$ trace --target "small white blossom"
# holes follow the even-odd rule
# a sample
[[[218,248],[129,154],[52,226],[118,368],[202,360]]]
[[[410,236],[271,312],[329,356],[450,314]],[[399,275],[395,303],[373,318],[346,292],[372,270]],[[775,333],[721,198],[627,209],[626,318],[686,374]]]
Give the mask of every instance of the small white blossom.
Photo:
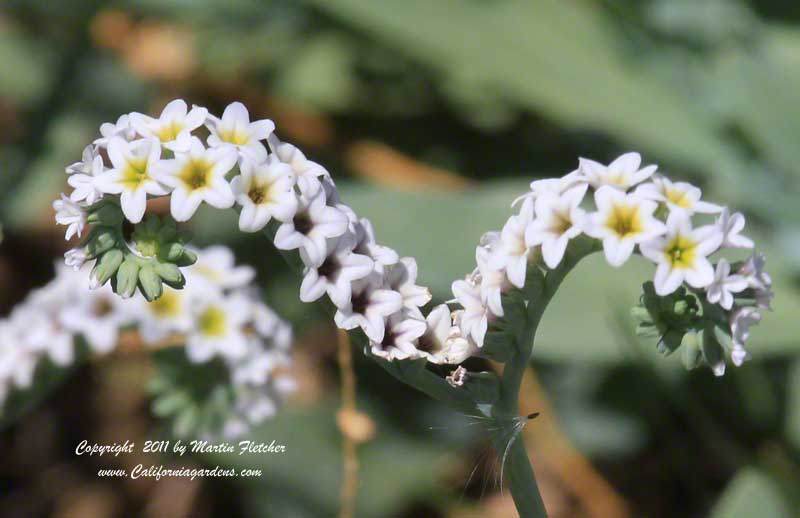
[[[356,218],[352,225],[352,230],[356,239],[356,244],[354,252],[369,256],[374,260],[376,270],[382,272],[387,267],[396,264],[399,260],[398,253],[389,247],[378,244],[376,241],[373,228],[371,222],[365,218]]]
[[[430,301],[432,297],[429,289],[416,284],[418,270],[416,260],[410,257],[403,257],[396,264],[388,268],[385,274],[384,279],[385,284],[391,289],[401,294],[404,308],[414,317],[423,318],[419,309]]]
[[[130,113],[130,125],[138,134],[147,137],[153,137],[159,140],[164,147],[175,152],[189,152],[192,138],[191,133],[205,122],[208,112],[206,108],[196,106],[189,110],[184,100],[176,99],[167,104],[158,119],[139,113]]]
[[[581,158],[579,162],[579,170],[583,176],[593,187],[598,188],[605,184],[624,191],[649,178],[656,170],[658,166],[652,165],[640,169],[641,163],[641,157],[638,153],[632,152],[621,155],[607,166],[592,160]]]
[[[101,136],[93,142],[94,146],[102,147],[106,147],[110,139],[115,137],[130,141],[135,140],[137,136],[136,132],[130,123],[130,119],[129,115],[125,114],[119,117],[115,123],[102,123],[99,129]]]
[[[379,343],[383,342],[385,330],[385,320],[391,315],[400,311],[402,307],[402,297],[398,292],[384,288],[381,277],[374,273],[367,277],[353,282],[351,299],[348,303],[338,308],[334,318],[336,325],[342,329],[349,330],[360,327],[370,340]]]
[[[370,257],[353,252],[355,244],[353,236],[348,233],[336,239],[327,247],[329,251],[323,263],[316,267],[306,266],[304,276],[300,289],[300,299],[304,302],[312,302],[320,298],[323,294],[327,293],[331,301],[338,307],[343,307],[349,304],[351,297],[351,285],[353,281],[367,277],[374,270],[374,263]],[[301,254],[305,253],[301,249]]]
[[[437,364],[459,364],[475,353],[477,349],[474,343],[463,337],[459,328],[453,325],[451,312],[446,304],[442,304],[432,309],[425,319],[427,326],[425,333],[418,339],[417,349],[430,361]]]
[[[66,266],[72,267],[74,270],[78,270],[82,268],[87,259],[86,251],[83,247],[79,247],[68,250],[64,255]]]
[[[289,220],[296,214],[298,203],[293,189],[295,182],[294,174],[289,166],[278,161],[269,159],[265,162],[258,164],[248,158],[241,160],[240,168],[241,174],[232,179],[231,188],[238,204],[242,207],[239,217],[239,229],[244,232],[255,232],[264,228],[272,217],[284,223]]]
[[[722,246],[728,248],[753,248],[754,244],[751,239],[741,235],[740,232],[744,229],[745,223],[745,217],[739,212],[731,214],[728,208],[724,207],[717,221],[717,225],[723,235]]]
[[[689,218],[681,212],[673,212],[667,220],[667,235],[640,244],[640,248],[643,255],[657,264],[657,268],[654,281],[656,293],[663,296],[674,292],[684,281],[694,288],[705,288],[714,281],[714,269],[706,257],[718,249],[723,237],[716,227],[710,225],[693,229]]]
[[[700,200],[703,192],[698,188],[686,182],[673,182],[663,176],[653,177],[652,182],[639,185],[635,192],[645,199],[665,203],[670,211],[682,211],[689,215],[696,213],[717,213],[723,210],[721,206]]]
[[[523,203],[519,214],[509,218],[505,224],[498,238],[484,236],[482,240],[491,251],[489,258],[490,266],[497,271],[505,269],[509,282],[520,289],[524,286],[530,250],[526,242],[526,232],[530,227],[533,220],[533,199],[526,199]]]
[[[583,199],[588,186],[584,184],[572,188],[559,195],[548,193],[544,194],[537,199],[535,209],[536,218],[527,228],[525,235],[525,244],[530,247],[541,245],[542,257],[546,265],[552,269],[556,268],[562,259],[569,241],[581,234],[585,212],[580,208],[580,204]]]
[[[108,144],[108,155],[113,167],[110,171],[96,177],[95,183],[96,187],[100,192],[120,195],[120,206],[127,219],[132,223],[139,223],[142,219],[147,206],[147,194],[158,196],[167,194],[167,189],[160,183],[154,177],[161,154],[161,147],[155,139],[143,139],[132,142],[128,142],[118,137],[112,137]]]
[[[636,245],[652,239],[664,233],[666,229],[663,223],[656,219],[653,215],[657,207],[654,202],[642,198],[635,193],[625,193],[613,187],[602,186],[595,193],[595,201],[598,211],[590,214],[585,219],[584,231],[590,236],[602,240],[604,252],[607,262],[614,267],[620,267],[631,255]]]
[[[459,280],[452,283],[452,291],[456,301],[461,305],[463,309],[454,312],[457,327],[460,328],[464,336],[472,339],[477,347],[482,347],[487,330],[490,316],[490,312],[483,299],[480,292],[480,288],[467,280]]]
[[[238,157],[234,149],[227,147],[205,149],[198,138],[192,136],[188,152],[176,154],[176,159],[162,160],[158,163],[155,176],[158,181],[172,189],[170,203],[172,217],[177,221],[187,221],[193,216],[200,204],[204,201],[215,208],[229,208],[233,206],[235,199],[225,175],[235,166]]]
[[[758,307],[765,309],[771,309],[771,301],[774,296],[772,289],[772,279],[765,270],[766,257],[762,254],[754,252],[752,256],[742,265],[737,273],[745,278],[748,287],[753,289]]]
[[[244,326],[250,314],[249,300],[241,295],[223,296],[214,293],[204,294],[192,309],[193,324],[186,338],[186,350],[188,358],[192,361],[198,363],[203,363],[218,355],[227,358],[234,359],[243,357],[247,351],[247,338],[244,332]]]
[[[96,180],[105,170],[102,156],[98,155],[93,146],[89,145],[84,148],[82,161],[71,165],[65,170],[69,174],[68,183],[73,189],[70,195],[70,199],[75,202],[84,202],[88,205],[92,205],[97,201],[102,198],[103,194],[96,186]]]
[[[296,174],[298,185],[303,192],[315,193],[321,185],[317,178],[330,176],[325,168],[315,162],[308,160],[300,149],[289,143],[283,142],[278,145],[275,149],[275,153],[281,161],[289,165]]]
[[[490,263],[490,259],[492,252],[492,248],[482,246],[476,247],[476,259],[477,267],[472,276],[474,280],[478,283],[480,296],[493,314],[499,317],[504,315],[502,304],[502,293],[506,291],[509,287],[509,282],[506,274],[503,269],[494,268]]]
[[[111,291],[111,287],[107,285],[93,291],[88,291],[71,304],[62,308],[58,316],[60,324],[65,328],[75,333],[82,334],[88,345],[94,352],[103,354],[109,352],[116,346],[120,327],[131,321],[130,315],[123,307],[123,301]]]
[[[240,288],[249,284],[255,276],[255,270],[249,266],[235,264],[235,258],[231,250],[224,246],[217,245],[200,250],[189,248],[199,256],[197,262],[184,270],[187,280],[187,285],[193,285],[203,291],[214,291]]]
[[[247,108],[241,102],[235,102],[228,105],[224,111],[221,119],[208,115],[206,125],[211,133],[208,138],[208,146],[215,147],[227,145],[235,147],[244,157],[248,157],[257,162],[261,162],[267,158],[267,151],[261,141],[266,140],[275,129],[273,121],[267,119],[251,122]]]
[[[512,207],[516,206],[519,202],[528,199],[535,200],[544,194],[559,195],[563,194],[567,189],[581,185],[586,185],[586,180],[580,170],[575,170],[560,178],[550,178],[535,180],[530,183],[530,192],[527,193],[515,199],[512,203]]]
[[[730,276],[730,265],[726,259],[721,258],[717,265],[713,281],[707,288],[707,300],[713,304],[718,304],[724,309],[729,310],[732,308],[734,300],[733,293],[738,293],[747,288],[748,284],[746,279],[741,275],[735,274]]]
[[[84,207],[68,198],[65,194],[61,193],[59,200],[55,200],[52,205],[56,212],[55,217],[57,224],[68,226],[65,235],[65,240],[69,240],[76,235],[80,238],[86,223],[87,214]]]
[[[750,335],[750,327],[759,323],[762,317],[756,308],[750,307],[742,307],[733,312],[730,318],[731,332],[733,346],[732,357],[734,364],[738,366],[750,357],[745,348],[746,343]]]
[[[304,252],[302,257],[308,261],[307,266],[319,266],[324,260],[327,254],[326,240],[340,236],[348,230],[348,219],[345,213],[338,209],[327,205],[324,191],[320,189],[313,194],[305,193],[300,195],[298,208],[293,218],[280,226],[276,232],[274,243],[277,248],[283,250],[291,250],[302,248]]]
[[[139,331],[143,341],[148,344],[152,344],[168,337],[174,333],[185,333],[189,331],[193,322],[191,314],[190,299],[193,293],[197,292],[196,288],[187,287],[181,290],[164,287],[162,295],[158,299],[148,302],[143,296],[137,299],[138,306],[136,312],[139,322]]]
[[[425,321],[400,311],[391,315],[385,320],[383,337],[382,341],[370,341],[371,354],[390,360],[412,359],[420,357],[420,353],[416,347],[416,340],[424,334],[426,329]]]

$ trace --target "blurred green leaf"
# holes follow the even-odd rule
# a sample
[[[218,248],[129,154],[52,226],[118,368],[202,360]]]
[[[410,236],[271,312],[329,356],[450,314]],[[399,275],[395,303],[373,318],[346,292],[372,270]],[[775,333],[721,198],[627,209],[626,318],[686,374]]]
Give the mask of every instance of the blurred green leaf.
[[[795,448],[800,449],[800,360],[794,360],[792,363],[788,372],[786,408],[785,429],[786,436],[789,441]]]
[[[714,506],[710,514],[711,518],[788,518],[795,516],[790,505],[782,494],[779,485],[766,473],[755,468],[744,468],[736,474]]]

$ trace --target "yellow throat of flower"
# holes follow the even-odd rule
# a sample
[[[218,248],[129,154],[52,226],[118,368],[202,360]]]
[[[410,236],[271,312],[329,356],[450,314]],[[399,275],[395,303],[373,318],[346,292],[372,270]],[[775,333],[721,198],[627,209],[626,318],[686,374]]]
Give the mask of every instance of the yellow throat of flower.
[[[673,269],[685,269],[693,267],[697,256],[696,251],[697,242],[685,236],[679,234],[671,239],[667,244],[665,248],[665,253]]]
[[[644,231],[638,206],[621,203],[614,206],[606,221],[606,226],[621,239]]]
[[[154,133],[161,142],[170,142],[176,140],[178,136],[184,128],[183,124],[182,124],[177,121],[173,120],[164,124],[160,127]]]
[[[226,316],[223,310],[215,306],[210,306],[201,313],[198,320],[198,328],[204,335],[212,337],[219,337],[225,333],[226,325]]]
[[[203,159],[189,159],[178,175],[189,191],[202,189],[208,186],[211,180],[212,164]]]
[[[138,188],[146,181],[150,179],[149,172],[149,163],[146,157],[133,157],[127,160],[121,176],[121,182],[126,189],[135,190]]]
[[[689,209],[687,208],[691,208],[692,203],[688,196],[688,192],[673,188],[666,188],[664,194],[667,200],[671,203],[679,207]]]

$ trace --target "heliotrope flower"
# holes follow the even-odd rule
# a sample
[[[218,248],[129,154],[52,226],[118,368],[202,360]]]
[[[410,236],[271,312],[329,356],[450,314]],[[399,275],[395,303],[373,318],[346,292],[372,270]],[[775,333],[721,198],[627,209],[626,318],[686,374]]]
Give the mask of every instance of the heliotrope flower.
[[[87,216],[85,208],[78,203],[73,201],[61,192],[60,200],[55,200],[52,205],[56,213],[55,218],[58,225],[66,225],[65,240],[69,240],[76,235],[80,237],[85,226]]]
[[[583,199],[588,186],[584,184],[571,188],[559,195],[551,193],[544,194],[537,199],[535,209],[536,217],[528,227],[525,233],[525,244],[530,247],[541,245],[542,258],[547,266],[552,269],[556,268],[562,259],[569,241],[581,234],[585,212],[580,208],[580,204]],[[511,271],[508,278],[513,281]],[[516,285],[521,288],[521,284]]]
[[[202,291],[211,291],[241,288],[249,284],[255,276],[255,271],[252,267],[245,265],[237,265],[232,251],[226,247],[218,245],[205,248],[201,251],[193,248],[189,248],[198,255],[198,261],[190,267],[185,269],[187,284],[195,286]]]
[[[602,240],[605,257],[610,265],[618,267],[628,259],[637,245],[664,233],[666,229],[663,223],[656,219],[653,215],[657,207],[655,203],[634,193],[625,193],[613,187],[602,186],[595,193],[595,203],[598,210],[586,216],[584,220],[584,232],[590,236]]]
[[[649,178],[656,170],[658,166],[652,165],[641,168],[641,157],[639,153],[631,152],[622,155],[608,165],[604,165],[595,161],[583,158],[579,159],[579,170],[586,181],[595,188],[607,185],[624,191]]]
[[[158,119],[139,113],[130,113],[130,125],[139,135],[156,138],[164,147],[175,152],[185,152],[189,150],[192,138],[190,133],[205,123],[208,112],[206,108],[196,106],[189,110],[185,101],[178,99],[167,104]]]
[[[731,214],[728,208],[724,206],[717,221],[717,225],[722,233],[723,238],[721,246],[728,248],[753,248],[754,244],[752,240],[740,234],[745,225],[745,217],[740,213],[735,213]]]
[[[511,284],[519,288],[524,286],[530,252],[530,248],[526,243],[526,233],[533,221],[533,199],[526,199],[523,203],[519,214],[513,216],[508,219],[494,245],[488,259],[491,267],[496,270],[505,270]]]
[[[75,202],[84,202],[88,205],[92,205],[97,201],[102,198],[103,193],[97,189],[96,180],[105,170],[102,156],[96,153],[93,146],[89,145],[84,148],[82,161],[71,165],[65,170],[69,174],[68,183],[74,190],[70,195],[70,199]]]
[[[145,343],[151,344],[163,339],[174,333],[184,333],[188,332],[193,322],[190,305],[191,292],[186,290],[176,290],[165,286],[161,297],[149,303],[143,296],[138,299],[139,328],[140,335]]]
[[[348,219],[344,212],[336,208],[327,205],[324,191],[320,189],[313,193],[302,193],[299,197],[299,206],[294,216],[291,220],[284,223],[277,229],[274,240],[275,247],[282,250],[291,250],[302,248],[304,252],[302,257],[308,261],[307,266],[319,266],[324,260],[327,254],[326,240],[340,236],[348,230]]]
[[[426,331],[418,340],[417,348],[430,362],[438,364],[459,364],[475,353],[477,349],[472,342],[461,336],[461,329],[453,325],[451,311],[445,303],[433,308],[425,318],[426,322]]]
[[[485,335],[488,329],[490,314],[489,310],[481,297],[480,288],[473,283],[467,280],[459,280],[452,283],[452,291],[456,301],[460,304],[463,309],[454,312],[456,324],[461,330],[464,336],[468,336],[473,340],[477,347],[482,347]]]
[[[405,257],[400,259],[397,263],[386,269],[385,276],[385,282],[388,287],[401,295],[404,308],[412,315],[419,318],[423,318],[419,308],[425,305],[431,300],[432,296],[429,289],[416,284],[417,276],[417,264],[415,259],[410,257]]]
[[[233,206],[235,199],[225,175],[235,166],[238,156],[235,150],[229,147],[212,148],[206,149],[198,138],[192,136],[188,152],[177,153],[174,159],[160,161],[157,166],[156,175],[157,180],[171,189],[170,209],[172,217],[177,221],[187,221],[192,217],[201,203],[205,202],[216,208],[229,208]]]
[[[756,308],[748,307],[739,308],[731,314],[730,321],[731,326],[732,346],[731,359],[736,366],[739,366],[751,357],[745,348],[746,343],[749,339],[750,335],[750,327],[756,325],[761,321],[762,317]]]
[[[267,156],[267,151],[261,141],[266,140],[275,128],[274,123],[268,119],[251,122],[247,108],[241,102],[233,102],[226,107],[221,118],[217,118],[209,115],[205,124],[211,133],[208,138],[209,146],[214,147],[228,145],[235,147],[243,156],[248,157],[258,162],[265,160]]]
[[[321,186],[319,177],[329,177],[329,174],[325,168],[315,162],[308,160],[301,150],[289,143],[283,142],[276,146],[274,151],[279,159],[290,166],[294,172],[297,178],[297,182],[302,192],[307,192],[313,195]]]
[[[752,289],[756,300],[757,306],[764,309],[771,309],[771,301],[774,296],[772,289],[772,280],[769,274],[765,270],[766,257],[762,254],[758,253],[754,251],[753,255],[742,265],[737,273],[744,277],[748,287]]]
[[[347,303],[339,307],[334,317],[337,326],[342,329],[349,330],[360,327],[370,340],[379,343],[383,342],[385,330],[385,320],[391,315],[400,311],[402,307],[402,296],[397,292],[383,287],[383,280],[380,275],[373,273],[368,276],[353,282],[351,298]]]
[[[656,293],[663,296],[672,293],[684,282],[695,288],[705,288],[714,281],[714,270],[707,257],[719,248],[723,236],[716,227],[711,225],[693,229],[689,219],[684,213],[674,212],[668,218],[666,235],[640,244],[640,249],[643,255],[657,264],[654,282]]]
[[[702,190],[686,182],[673,182],[663,176],[653,177],[652,182],[639,185],[635,192],[644,198],[664,203],[672,211],[682,211],[689,215],[696,213],[717,213],[724,209],[720,206],[701,200]]]
[[[371,354],[390,360],[416,358],[420,356],[415,344],[417,340],[425,333],[426,327],[425,321],[410,315],[406,312],[401,311],[388,316],[384,323],[383,339],[380,341],[370,340]]]
[[[194,362],[205,362],[216,356],[233,359],[243,357],[247,350],[247,338],[244,332],[244,325],[247,321],[249,314],[249,302],[246,297],[235,295],[224,297],[217,293],[204,294],[192,309],[193,323],[189,332],[186,337],[186,352],[189,359]]]
[[[373,261],[370,257],[352,252],[355,245],[352,235],[347,234],[333,240],[332,244],[328,246],[329,252],[322,264],[317,267],[306,267],[303,280],[300,287],[300,299],[304,302],[311,302],[320,298],[323,294],[327,293],[331,301],[338,307],[347,305],[351,298],[351,285],[353,281],[366,277],[373,271],[374,267]]]
[[[496,247],[478,246],[476,249],[476,259],[477,267],[472,276],[474,281],[478,286],[480,295],[482,299],[493,314],[500,317],[504,315],[502,304],[502,294],[509,286],[509,282],[505,270],[494,267],[490,262],[491,256]]]
[[[131,316],[123,306],[123,301],[112,292],[110,286],[106,285],[95,290],[90,291],[69,305],[63,307],[58,317],[61,325],[74,333],[82,335],[91,349],[97,353],[108,353],[116,346],[120,328],[131,321]]]
[[[156,167],[160,160],[161,147],[155,139],[142,139],[130,143],[118,137],[112,137],[108,144],[108,156],[114,168],[95,178],[95,186],[100,192],[120,195],[120,206],[127,219],[132,223],[138,223],[142,220],[147,204],[147,195],[161,196],[167,194],[168,190],[160,182],[155,179]]]
[[[129,115],[125,114],[119,117],[115,123],[102,123],[99,129],[101,136],[93,142],[94,146],[102,147],[106,147],[110,139],[114,137],[122,138],[127,141],[131,141],[137,138],[135,129],[132,127]]]
[[[718,263],[715,271],[713,282],[707,287],[707,297],[708,301],[714,304],[718,304],[724,309],[729,310],[732,308],[734,300],[733,294],[741,292],[748,287],[748,283],[745,277],[738,274],[730,275],[731,268],[728,262],[725,258],[721,258]]]
[[[293,189],[295,182],[294,174],[289,166],[279,161],[270,159],[259,164],[248,158],[241,160],[240,168],[241,174],[233,178],[231,182],[231,188],[238,204],[242,207],[239,217],[239,228],[244,232],[255,232],[262,229],[273,217],[282,222],[290,220],[295,214],[297,210],[297,199]]]

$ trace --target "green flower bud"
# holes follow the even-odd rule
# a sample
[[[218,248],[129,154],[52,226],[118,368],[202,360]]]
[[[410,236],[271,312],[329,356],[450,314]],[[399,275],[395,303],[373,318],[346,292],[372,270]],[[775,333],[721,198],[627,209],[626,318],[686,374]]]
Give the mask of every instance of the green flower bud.
[[[175,262],[176,265],[182,267],[190,266],[196,262],[198,258],[197,259],[197,254],[185,248],[180,256]]]
[[[170,286],[178,289],[182,288],[185,283],[184,277],[178,267],[171,263],[157,263],[155,266],[155,271],[162,280]]]
[[[160,250],[160,258],[166,261],[174,263],[179,260],[185,249],[183,245],[178,242],[171,242],[162,246]]]
[[[163,291],[162,280],[151,265],[146,265],[141,268],[138,275],[140,290],[147,300],[151,302],[159,298],[162,294]]]
[[[124,216],[119,206],[112,203],[103,203],[98,209],[91,212],[90,213],[87,218],[87,222],[93,224],[98,224],[104,226],[115,227],[121,224],[124,220]]]
[[[124,298],[130,298],[135,292],[138,281],[139,266],[137,262],[133,257],[128,257],[119,267],[115,279],[115,292]]]
[[[666,356],[672,353],[680,347],[685,333],[683,330],[673,328],[666,331],[659,340],[657,347],[658,352]]]
[[[102,255],[93,268],[90,278],[90,288],[95,289],[105,284],[117,271],[124,259],[124,255],[122,251],[118,249],[111,249]]]
[[[95,258],[107,251],[117,246],[117,241],[115,232],[111,229],[102,227],[97,229],[90,236],[86,246],[87,254],[87,258]]]
[[[687,370],[691,370],[699,367],[702,362],[703,357],[701,352],[700,345],[702,338],[702,331],[698,333],[691,330],[685,334],[681,345],[682,349],[682,363]]]

